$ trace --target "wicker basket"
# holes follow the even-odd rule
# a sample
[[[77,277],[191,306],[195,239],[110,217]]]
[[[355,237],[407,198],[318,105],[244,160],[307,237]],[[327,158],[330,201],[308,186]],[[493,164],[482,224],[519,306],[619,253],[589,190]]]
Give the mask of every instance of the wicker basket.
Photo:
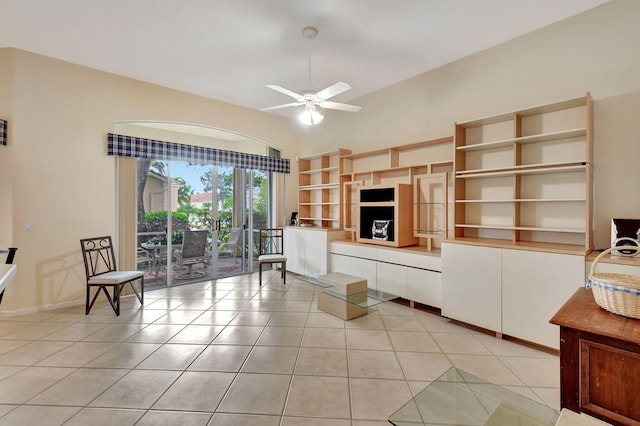
[[[587,289],[591,286],[596,303],[608,311],[620,315],[633,318],[640,319],[640,277],[631,275],[614,273],[595,273],[597,262],[605,255],[612,251],[623,250],[638,250],[638,247],[628,246],[620,246],[607,249],[597,256],[592,265],[586,285]]]

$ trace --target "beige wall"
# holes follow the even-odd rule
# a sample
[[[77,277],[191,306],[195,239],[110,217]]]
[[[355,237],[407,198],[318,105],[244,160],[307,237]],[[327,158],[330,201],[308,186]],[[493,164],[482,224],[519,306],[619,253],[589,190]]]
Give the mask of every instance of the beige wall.
[[[636,124],[640,117],[640,35],[640,2],[635,0],[614,0],[609,3],[554,25],[550,26],[353,101],[363,107],[360,113],[327,113],[324,122],[306,135],[303,153],[321,152],[340,147],[351,149],[355,153],[391,146],[452,135],[454,123],[569,98],[582,96],[589,90],[595,99],[594,242],[596,247],[608,247],[611,216],[640,218],[640,166],[640,139],[636,134]]]
[[[0,113],[10,121],[10,146],[0,148],[0,247],[16,245],[19,249],[16,259],[19,272],[7,290],[2,307],[2,311],[13,311],[78,301],[84,298],[84,274],[79,251],[79,238],[104,234],[115,235],[116,213],[116,168],[114,158],[106,155],[106,133],[113,131],[115,122],[123,120],[161,120],[203,124],[214,127],[230,129],[268,142],[282,150],[283,157],[294,158],[300,137],[286,119],[125,78],[14,49],[0,49],[0,82],[11,82],[0,84]],[[22,230],[25,223],[32,223],[32,232]]]
[[[12,145],[0,146],[0,242],[6,242],[7,244],[12,241],[12,228],[7,224],[11,223],[13,207],[13,187],[12,183],[13,167],[13,163],[9,157],[12,150]],[[0,118],[10,121],[11,117],[11,78],[12,74],[11,69],[11,56],[9,50],[5,49],[0,49]],[[8,133],[10,139],[13,131],[9,122]]]

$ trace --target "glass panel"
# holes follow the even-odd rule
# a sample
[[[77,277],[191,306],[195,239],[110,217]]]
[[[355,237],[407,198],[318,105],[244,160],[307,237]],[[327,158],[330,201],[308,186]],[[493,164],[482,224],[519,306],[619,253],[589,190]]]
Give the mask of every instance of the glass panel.
[[[428,236],[431,234],[438,234],[442,235],[446,229],[445,221],[446,217],[445,215],[446,197],[447,193],[446,188],[447,183],[446,174],[418,175],[414,180],[414,204],[416,204],[414,211],[414,234],[417,236]]]
[[[137,213],[137,265],[138,269],[145,272],[145,288],[150,289],[160,286],[166,286],[167,282],[166,267],[166,255],[168,224],[169,195],[168,188],[168,162],[138,159],[137,185],[138,202]]]
[[[244,236],[241,211],[238,207],[238,203],[243,203],[242,196],[236,196],[237,192],[243,193],[241,183],[234,182],[237,175],[232,167],[214,167],[216,174],[214,179],[217,195],[217,209],[214,209],[217,221],[218,236],[217,241],[218,252],[216,257],[214,275],[218,277],[238,274],[243,272],[244,244]]]
[[[215,236],[213,230],[213,208],[218,194],[214,193],[211,177],[215,171],[215,166],[196,164],[173,160],[170,164],[171,179],[170,192],[172,219],[168,227],[171,232],[172,237],[166,253],[166,262],[168,274],[171,278],[169,285],[182,284],[214,278],[211,266],[214,253],[217,248]]]
[[[248,172],[231,168],[174,161],[170,162],[152,161],[140,159],[138,163],[141,177],[146,175],[146,182],[140,181],[142,198],[139,199],[138,243],[138,268],[147,272],[146,279],[147,288],[187,283],[239,274],[247,271],[245,249],[247,242],[247,235],[242,224],[247,222],[245,215],[245,200],[256,200],[254,217],[258,227],[266,223],[267,197],[266,173],[262,173],[262,178],[254,180],[253,190],[248,190],[244,175]],[[207,233],[203,250],[193,246],[191,237],[201,235],[200,231]],[[238,191],[248,196],[233,196]],[[185,243],[186,232],[191,232]]]
[[[257,270],[258,265],[257,260],[259,253],[259,235],[260,229],[269,227],[270,222],[268,205],[269,203],[269,191],[271,176],[273,174],[263,171],[249,171],[247,174],[248,177],[247,182],[249,187],[247,208],[249,221],[251,225],[251,236],[249,258],[251,259],[250,266],[251,271]]]
[[[559,413],[551,408],[465,372],[455,368],[451,368],[419,393],[411,400],[388,418],[389,422],[394,425],[433,425],[437,424],[458,425],[510,425],[551,426],[555,424]]]

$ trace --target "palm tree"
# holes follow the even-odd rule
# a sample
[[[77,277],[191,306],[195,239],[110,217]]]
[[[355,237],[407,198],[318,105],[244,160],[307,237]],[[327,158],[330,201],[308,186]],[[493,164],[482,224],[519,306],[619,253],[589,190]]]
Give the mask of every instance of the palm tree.
[[[143,198],[144,193],[144,189],[146,185],[147,179],[151,165],[153,160],[145,158],[139,158],[137,164],[137,221],[139,225],[145,222],[145,213]]]

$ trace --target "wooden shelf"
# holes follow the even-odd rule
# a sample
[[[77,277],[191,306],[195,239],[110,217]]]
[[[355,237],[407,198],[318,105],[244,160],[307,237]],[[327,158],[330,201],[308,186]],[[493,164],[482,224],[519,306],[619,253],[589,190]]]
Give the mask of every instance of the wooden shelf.
[[[358,207],[358,229],[356,241],[398,247],[409,246],[417,244],[418,240],[413,234],[412,228],[413,220],[413,212],[411,207],[412,193],[412,184],[396,184],[392,186],[377,185],[357,187],[358,200],[366,199],[371,201],[364,202],[360,201]],[[387,240],[374,239],[375,234],[372,229],[378,221],[391,221],[387,225]],[[374,201],[378,198],[382,201]]]
[[[394,206],[396,205],[395,201],[390,201],[386,202],[361,202],[357,205],[365,207],[367,206],[371,207],[372,206]]]
[[[312,227],[339,229],[341,225],[341,212],[340,205],[342,201],[340,189],[341,185],[342,163],[341,156],[350,154],[350,150],[339,149],[298,159],[298,219],[301,225]]]
[[[399,184],[414,185],[414,179],[419,176],[439,175],[444,177],[445,185],[453,187],[453,168],[454,162],[452,157],[453,137],[446,137],[436,139],[343,156],[346,165],[340,176],[343,187],[343,217],[350,217],[349,222],[355,222],[356,211],[362,206],[366,207],[373,204],[354,202],[356,188],[360,186],[383,187],[389,187]],[[416,242],[430,250],[439,248],[433,242],[443,240],[443,235],[439,233],[427,233],[420,231],[414,231],[410,223],[407,229],[412,232]],[[420,209],[426,209],[429,204],[419,203],[414,205],[412,201],[409,205],[400,207],[409,214],[420,213]],[[351,240],[355,240],[359,230],[357,226],[344,228],[351,233]],[[448,215],[448,209],[444,208],[438,215]],[[383,207],[384,203],[375,203]],[[439,222],[447,223],[446,219]],[[442,204],[447,204],[446,198]]]
[[[299,203],[299,205],[315,206],[322,205],[339,205],[339,202],[323,202],[307,203],[301,202],[303,203]]]
[[[582,136],[586,136],[586,128],[577,128],[579,129],[574,129],[529,136],[519,137],[490,142],[462,146],[456,147],[456,150],[465,151],[474,151],[495,149],[505,147],[511,147],[515,143],[521,144],[530,143],[535,143],[573,138]]]
[[[452,142],[452,137],[448,136],[448,137],[413,143],[387,148],[355,154],[344,155],[343,158],[348,159],[353,159],[364,158],[383,154],[387,154],[394,151],[399,152],[409,151],[440,144],[444,144]]]
[[[315,174],[325,172],[339,171],[339,167],[338,166],[334,166],[332,167],[328,167],[324,168],[316,169],[301,171],[298,173],[303,174]]]
[[[480,224],[470,224],[456,224],[455,227],[458,228],[488,229],[515,230],[523,231],[546,232],[569,233],[576,233],[581,234],[586,233],[584,229],[553,228],[539,227],[515,226],[498,225]]]
[[[467,128],[480,126],[484,126],[501,122],[512,120],[515,115],[524,117],[536,115],[541,115],[579,107],[587,104],[589,96],[585,97],[584,96],[560,101],[548,104],[533,107],[517,111],[499,114],[477,119],[460,122],[456,122],[457,126]]]
[[[465,237],[457,237],[454,239],[448,239],[444,242],[451,243],[489,247],[535,251],[549,252],[561,254],[579,255],[584,256],[591,250],[586,250],[583,245],[555,243],[524,241],[515,241],[500,239]]]
[[[455,127],[454,239],[476,238],[481,241],[501,238],[515,242],[576,245],[580,240],[584,241],[583,251],[592,250],[593,122],[593,101],[589,93],[584,96],[468,121],[458,122]],[[553,225],[549,226],[527,226],[532,223]],[[496,220],[510,225],[495,225]]]
[[[473,170],[457,171],[455,176],[458,178],[478,178],[521,174],[540,174],[562,172],[570,172],[574,171],[585,170],[587,164],[583,162],[577,163],[565,163],[545,164],[523,165],[497,168],[477,169]]]
[[[547,203],[578,202],[583,202],[587,201],[586,198],[571,198],[561,199],[556,199],[476,199],[456,200],[455,203]]]
[[[315,190],[328,189],[339,188],[339,183],[330,183],[326,184],[306,185],[299,187],[299,190]]]

